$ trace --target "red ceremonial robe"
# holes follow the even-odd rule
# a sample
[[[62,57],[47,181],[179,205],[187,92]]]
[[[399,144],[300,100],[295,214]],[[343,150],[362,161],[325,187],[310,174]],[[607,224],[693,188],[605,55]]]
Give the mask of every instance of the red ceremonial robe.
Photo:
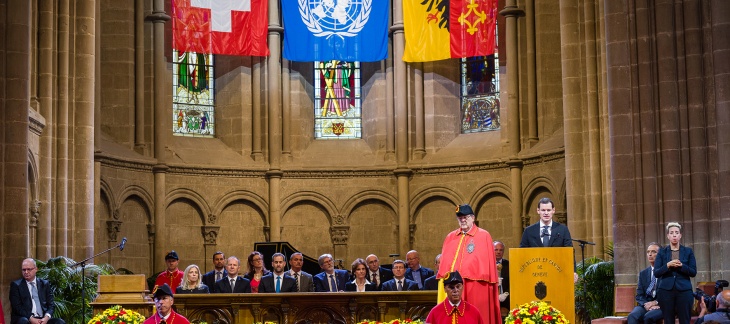
[[[492,324],[501,323],[501,317],[498,296],[498,275],[494,253],[493,241],[490,234],[485,230],[480,228],[475,225],[464,235],[460,229],[455,230],[447,235],[443,244],[441,261],[436,278],[443,278],[448,272],[458,271],[464,280],[464,290],[462,294],[462,298],[476,307],[480,312],[484,323]]]
[[[177,287],[180,286],[184,275],[183,271],[179,270],[171,272],[167,271],[167,270],[159,274],[155,282],[155,286],[160,286],[166,283],[170,286],[172,292],[174,292]]]
[[[425,322],[427,324],[454,324],[458,323],[465,324],[484,324],[482,317],[478,309],[471,304],[463,300],[457,307],[454,307],[447,299],[434,307],[429,313]]]
[[[190,322],[183,316],[171,310],[171,315],[166,319],[166,324],[190,324]],[[154,315],[146,319],[142,324],[158,324],[162,322],[162,318],[157,311]]]

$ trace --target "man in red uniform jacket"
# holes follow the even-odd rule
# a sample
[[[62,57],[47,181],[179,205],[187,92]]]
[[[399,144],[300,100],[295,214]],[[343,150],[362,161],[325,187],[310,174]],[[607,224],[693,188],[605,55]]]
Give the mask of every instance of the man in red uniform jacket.
[[[456,208],[456,217],[460,227],[446,236],[443,244],[441,261],[436,278],[444,278],[451,272],[458,271],[463,279],[463,300],[469,302],[479,309],[484,323],[501,323],[501,318],[498,297],[499,293],[498,286],[499,282],[492,238],[487,231],[474,225],[475,215],[472,209],[467,203]]]
[[[155,286],[158,287],[162,285],[162,284],[166,284],[173,289],[176,289],[181,284],[184,274],[178,267],[179,263],[179,258],[177,253],[173,250],[166,255],[165,260],[167,266],[167,270],[159,274],[155,282]]]
[[[157,312],[152,316],[146,319],[143,324],[158,324],[162,323],[171,324],[190,324],[190,322],[183,316],[172,310],[172,306],[174,303],[173,294],[170,287],[166,284],[162,284],[161,286],[158,286],[154,293],[153,298]]]
[[[457,323],[480,324],[486,323],[482,319],[480,312],[474,305],[462,300],[462,294],[464,287],[463,280],[458,271],[447,274],[443,279],[444,290],[447,292],[447,299],[435,306],[429,313],[425,322],[427,324],[448,324]]]

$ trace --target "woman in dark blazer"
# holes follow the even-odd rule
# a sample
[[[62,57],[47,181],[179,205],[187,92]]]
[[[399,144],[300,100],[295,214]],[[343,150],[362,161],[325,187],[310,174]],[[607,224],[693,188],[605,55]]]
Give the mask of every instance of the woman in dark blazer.
[[[657,279],[656,298],[663,313],[664,319],[664,323],[675,323],[675,314],[679,319],[679,324],[690,324],[691,310],[693,303],[692,287],[690,277],[695,277],[697,272],[696,267],[696,260],[692,249],[686,246],[680,245],[681,233],[681,225],[675,222],[671,222],[666,225],[666,233],[670,244],[660,249],[655,260],[654,275]]]
[[[367,271],[368,273],[366,262],[361,258],[357,258],[352,264],[352,273],[355,278],[352,282],[347,282],[345,286],[345,291],[350,292],[377,291],[377,286],[373,283],[369,282],[367,279]]]

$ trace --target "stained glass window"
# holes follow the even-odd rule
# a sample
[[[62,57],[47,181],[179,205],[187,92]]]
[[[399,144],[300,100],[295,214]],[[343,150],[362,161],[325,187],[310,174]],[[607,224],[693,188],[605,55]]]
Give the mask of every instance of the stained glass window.
[[[315,70],[314,90],[315,116],[314,131],[316,139],[358,139],[362,137],[361,116],[361,103],[360,70],[359,62],[347,62],[334,60],[326,62],[315,62],[314,66]]]
[[[499,84],[499,69],[498,52],[495,45],[495,55],[465,58],[461,59],[461,133],[471,133],[497,130],[501,128],[500,117]],[[495,44],[497,41],[497,28],[495,28]]]
[[[172,118],[173,124],[173,134],[179,136],[202,137],[214,137],[215,131],[215,120],[213,55],[187,52],[180,52],[173,49],[173,114]]]

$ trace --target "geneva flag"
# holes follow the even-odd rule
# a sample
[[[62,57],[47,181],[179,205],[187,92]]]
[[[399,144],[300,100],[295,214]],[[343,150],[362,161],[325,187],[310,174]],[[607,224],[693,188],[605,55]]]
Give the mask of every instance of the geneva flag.
[[[389,9],[390,1],[382,0],[285,0],[281,2],[284,25],[284,58],[293,61],[327,61],[332,60],[372,62],[386,59],[388,41],[387,37]]]
[[[497,15],[497,0],[403,0],[404,28],[406,42],[403,60],[407,62],[418,62],[433,61],[451,58],[458,58],[490,55],[495,53],[495,31]]]
[[[172,0],[173,36],[173,48],[180,51],[229,55],[252,56],[269,56],[269,50],[267,46],[268,4],[267,0]]]

